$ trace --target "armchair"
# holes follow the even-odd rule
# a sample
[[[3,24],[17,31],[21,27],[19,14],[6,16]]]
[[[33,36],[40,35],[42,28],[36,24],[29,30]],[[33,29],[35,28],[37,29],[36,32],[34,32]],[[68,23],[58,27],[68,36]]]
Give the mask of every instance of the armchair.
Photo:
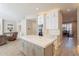
[[[4,35],[0,35],[0,46],[6,44],[7,43],[6,36]]]
[[[8,36],[7,39],[8,37],[8,41],[12,41],[16,40],[18,32],[17,34],[17,32],[13,32],[12,36]]]

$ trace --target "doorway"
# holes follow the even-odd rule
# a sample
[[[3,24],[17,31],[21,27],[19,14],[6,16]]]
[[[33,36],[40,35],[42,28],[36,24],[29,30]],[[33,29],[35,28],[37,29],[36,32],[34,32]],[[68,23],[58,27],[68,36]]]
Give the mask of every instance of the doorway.
[[[75,43],[78,43],[76,42],[77,40],[77,9],[65,9],[67,10],[63,10],[62,13],[62,19],[63,17],[62,22],[62,29],[63,27],[62,34],[63,32],[62,36],[65,37],[72,37]]]
[[[61,51],[60,55],[71,56],[77,55],[76,49],[77,45],[77,10],[75,9],[66,9],[62,10],[61,14],[62,12],[62,38],[63,42],[61,46],[61,50],[60,48]]]
[[[36,29],[37,26],[35,25],[37,24],[36,20],[27,20],[27,35],[36,35],[37,34]]]

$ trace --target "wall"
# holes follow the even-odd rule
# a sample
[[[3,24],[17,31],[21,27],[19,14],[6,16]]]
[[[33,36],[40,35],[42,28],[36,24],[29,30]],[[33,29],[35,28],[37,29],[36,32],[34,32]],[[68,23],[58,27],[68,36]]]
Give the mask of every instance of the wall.
[[[77,43],[79,46],[79,8],[77,8]]]
[[[18,21],[17,23],[17,27],[18,37],[19,38],[21,34],[20,35],[21,31],[21,22]]]
[[[16,32],[17,31],[17,27],[16,24],[17,26],[16,21],[8,20],[4,20],[4,33],[10,32],[9,31],[7,28],[8,24],[13,24],[13,28],[14,28],[12,32]]]
[[[76,43],[77,41],[77,21],[73,21],[75,22],[72,22],[72,31],[74,34],[73,33],[73,37],[75,41]],[[75,18],[75,20],[76,20],[76,19]]]
[[[36,21],[36,18],[33,18],[33,19],[24,19],[20,21],[17,23],[18,38],[20,38],[21,36],[26,36],[26,35],[29,35],[27,31],[28,31],[27,29],[28,29],[28,27],[32,25],[33,26],[34,25],[33,29],[28,30],[30,31],[31,34],[30,35],[37,35],[37,21]],[[33,25],[32,25],[32,23],[30,25],[29,22],[27,22],[27,20],[29,21],[32,21],[35,22]],[[34,31],[33,30],[34,29]],[[32,28],[32,27],[31,27]],[[36,30],[36,31],[35,30]],[[32,33],[33,32],[33,33]],[[35,33],[36,32],[36,33]]]
[[[20,21],[17,23],[17,25],[18,37],[19,39],[21,36],[25,36],[26,34],[26,19],[24,19]]]
[[[3,20],[4,19],[0,18],[0,35],[4,34],[3,33]]]

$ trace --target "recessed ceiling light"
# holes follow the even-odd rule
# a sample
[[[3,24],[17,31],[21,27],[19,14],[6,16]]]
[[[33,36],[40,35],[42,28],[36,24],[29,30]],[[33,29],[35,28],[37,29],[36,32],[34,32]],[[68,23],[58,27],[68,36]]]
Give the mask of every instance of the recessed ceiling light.
[[[39,8],[36,8],[36,10],[39,10]]]

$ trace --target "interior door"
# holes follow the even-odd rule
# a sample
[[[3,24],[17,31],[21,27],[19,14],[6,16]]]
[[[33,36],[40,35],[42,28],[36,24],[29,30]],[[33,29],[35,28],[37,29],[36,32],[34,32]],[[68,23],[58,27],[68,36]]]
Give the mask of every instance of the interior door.
[[[36,21],[37,20],[27,20],[27,35],[36,35],[36,23],[37,25]]]

